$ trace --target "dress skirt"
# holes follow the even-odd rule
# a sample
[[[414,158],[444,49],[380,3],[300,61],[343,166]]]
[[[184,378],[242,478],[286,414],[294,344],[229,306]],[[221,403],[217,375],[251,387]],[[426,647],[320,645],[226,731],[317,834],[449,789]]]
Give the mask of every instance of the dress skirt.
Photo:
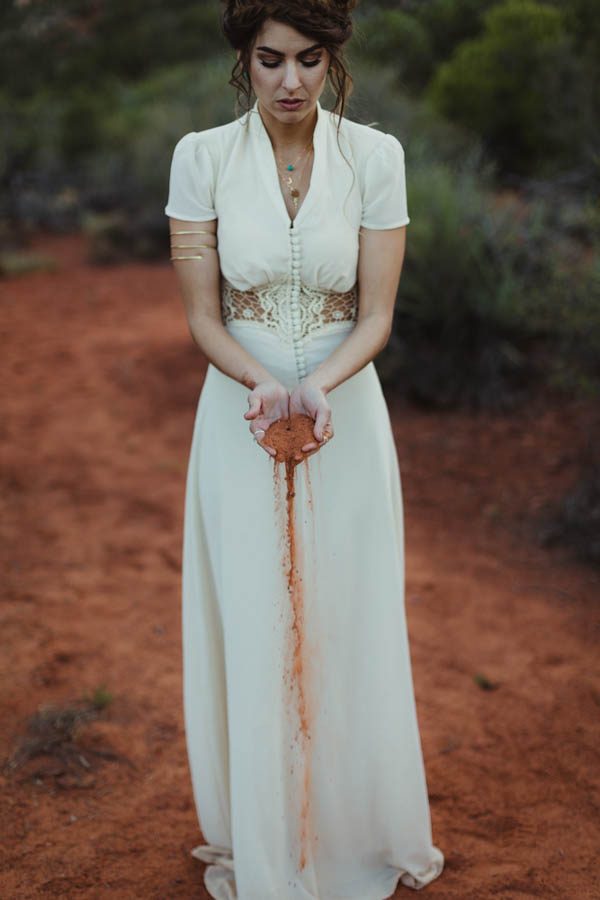
[[[290,592],[290,541],[286,526],[286,470],[253,441],[246,418],[248,389],[209,364],[198,403],[186,481],[182,584],[183,694],[187,749],[196,811],[204,842],[190,852],[206,864],[204,879],[209,895],[216,900],[377,900],[392,896],[398,883],[419,890],[441,873],[445,856],[432,842],[429,805],[414,695],[405,613],[403,508],[399,467],[389,414],[375,366],[372,362],[326,395],[332,410],[334,438],[295,468],[293,502],[296,587]],[[298,383],[293,349],[264,327],[232,323],[228,331],[290,389]],[[304,348],[309,372],[333,351],[348,333],[342,330],[308,339]]]

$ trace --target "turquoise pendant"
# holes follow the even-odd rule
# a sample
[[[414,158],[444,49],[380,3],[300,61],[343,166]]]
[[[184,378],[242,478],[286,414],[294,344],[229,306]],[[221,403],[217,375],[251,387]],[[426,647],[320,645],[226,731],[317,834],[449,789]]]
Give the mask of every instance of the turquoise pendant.
[[[288,164],[287,169],[289,171],[293,171],[294,169],[294,165],[290,164]]]

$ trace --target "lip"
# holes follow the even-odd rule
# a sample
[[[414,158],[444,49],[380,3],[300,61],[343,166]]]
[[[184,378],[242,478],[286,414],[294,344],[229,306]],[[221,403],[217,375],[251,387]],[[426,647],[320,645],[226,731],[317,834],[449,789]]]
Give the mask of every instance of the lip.
[[[293,101],[285,100],[281,100],[277,101],[282,108],[289,110],[293,110],[297,109],[304,103],[304,99],[299,99]]]

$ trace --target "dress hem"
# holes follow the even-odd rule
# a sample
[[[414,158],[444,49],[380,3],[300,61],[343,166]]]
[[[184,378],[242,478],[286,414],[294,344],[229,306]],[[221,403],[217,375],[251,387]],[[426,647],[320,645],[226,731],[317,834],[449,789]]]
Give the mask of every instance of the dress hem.
[[[234,865],[231,849],[211,844],[195,846],[190,852],[193,857],[208,864],[204,874],[204,883],[211,897],[215,900],[238,900],[234,876]],[[433,845],[434,858],[425,873],[415,877],[407,869],[395,868],[392,875],[381,882],[381,888],[372,893],[353,896],[349,895],[327,898],[320,895],[316,897],[306,891],[306,897],[312,900],[389,900],[395,893],[399,884],[414,890],[421,890],[442,874],[444,866],[444,857],[440,849]],[[272,900],[281,900],[280,894]],[[220,893],[211,893],[217,889]],[[387,891],[381,895],[381,890]]]

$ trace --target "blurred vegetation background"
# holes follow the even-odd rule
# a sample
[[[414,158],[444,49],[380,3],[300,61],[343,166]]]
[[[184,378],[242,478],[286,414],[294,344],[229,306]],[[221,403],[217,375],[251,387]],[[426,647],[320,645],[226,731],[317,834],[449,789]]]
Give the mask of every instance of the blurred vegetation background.
[[[346,52],[356,85],[345,115],[397,135],[405,147],[410,224],[392,338],[376,362],[384,384],[398,387],[411,401],[430,407],[507,411],[542,388],[585,400],[600,393],[600,19],[596,0],[388,0],[362,0],[355,16],[355,34]],[[127,0],[9,0],[0,9],[0,276],[10,277],[29,268],[24,250],[33,231],[84,231],[88,238],[91,260],[102,265],[134,259],[168,261],[168,223],[164,214],[172,149],[182,134],[228,122],[235,116],[234,91],[227,83],[235,58],[220,33],[218,0]],[[599,559],[600,475],[597,462],[586,465],[584,499],[567,502],[565,516],[581,544],[581,528],[587,528]],[[329,109],[333,98],[325,94],[321,102]]]
[[[594,395],[600,386],[600,205],[600,21],[595,0],[575,0],[569,4],[528,0],[408,0],[393,2],[363,0],[356,14],[355,34],[347,51],[356,85],[346,115],[394,133],[405,145],[411,224],[393,341],[378,361],[383,379],[402,382],[413,399],[433,406],[509,407],[539,378],[559,388]],[[141,0],[14,0],[0,9],[0,234],[4,274],[10,274],[12,251],[33,229],[86,230],[95,262],[114,262],[132,257],[164,260],[167,254],[165,206],[171,153],[180,135],[230,121],[234,116],[234,91],[227,83],[234,58],[219,30],[219,2]]]

